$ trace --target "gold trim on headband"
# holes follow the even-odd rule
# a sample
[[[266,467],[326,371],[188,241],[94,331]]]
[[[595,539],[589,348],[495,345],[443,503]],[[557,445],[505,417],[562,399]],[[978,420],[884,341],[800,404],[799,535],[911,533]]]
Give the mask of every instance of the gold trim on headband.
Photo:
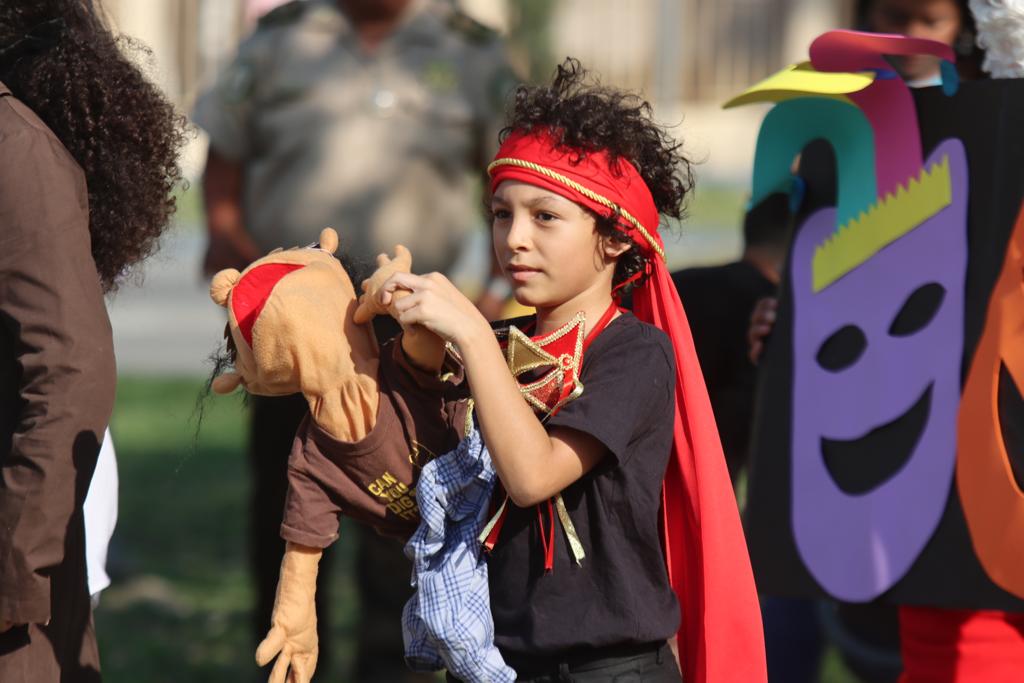
[[[565,185],[586,197],[618,213],[632,225],[638,229],[654,250],[664,261],[666,257],[663,249],[643,225],[623,207],[569,178],[557,172],[530,161],[508,157],[496,159],[487,166],[488,175],[496,166],[509,165],[525,168],[544,175]]]

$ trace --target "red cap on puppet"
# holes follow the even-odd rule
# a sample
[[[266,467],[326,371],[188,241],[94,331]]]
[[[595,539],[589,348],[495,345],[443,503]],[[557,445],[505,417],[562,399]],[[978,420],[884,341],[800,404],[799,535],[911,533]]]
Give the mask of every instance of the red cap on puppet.
[[[549,130],[515,131],[507,137],[489,168],[492,193],[504,180],[517,180],[542,187],[606,217],[618,212],[623,229],[650,262],[650,276],[633,294],[634,315],[668,333],[675,353],[677,370],[673,449],[663,484],[663,541],[670,581],[679,598],[683,617],[678,636],[683,679],[689,683],[759,683],[767,680],[760,610],[747,549],[712,410],[683,307],[665,263],[663,245],[658,231],[659,215],[649,189],[635,167],[623,158],[613,163],[606,151],[586,152],[561,145],[558,137]]]
[[[274,286],[286,275],[295,270],[302,268],[302,264],[286,263],[268,263],[251,269],[238,281],[231,294],[230,304],[240,331],[246,342],[252,347],[253,343],[252,334],[253,327],[267,301]]]

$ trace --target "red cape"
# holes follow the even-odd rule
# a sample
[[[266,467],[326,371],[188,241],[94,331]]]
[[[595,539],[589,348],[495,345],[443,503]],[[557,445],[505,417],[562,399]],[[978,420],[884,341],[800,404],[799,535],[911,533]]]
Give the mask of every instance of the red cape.
[[[760,683],[767,680],[763,633],[759,604],[741,523],[708,395],[682,304],[665,265],[657,258],[649,281],[634,293],[634,315],[669,334],[676,357],[676,406],[674,418],[674,444],[663,486],[663,540],[670,581],[679,599],[683,617],[677,639],[683,676],[685,683]]]

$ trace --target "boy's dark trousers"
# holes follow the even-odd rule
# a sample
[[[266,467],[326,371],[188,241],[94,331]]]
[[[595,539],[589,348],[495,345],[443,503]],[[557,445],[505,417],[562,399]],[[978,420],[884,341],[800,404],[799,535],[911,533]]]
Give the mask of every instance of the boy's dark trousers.
[[[600,682],[633,683],[681,683],[682,677],[668,643],[659,643],[618,647],[584,655],[570,655],[561,658],[541,659],[532,658],[520,662],[506,658],[506,662],[515,669],[518,675],[517,680],[533,683],[595,683]],[[459,683],[459,679],[448,673],[445,679],[450,683]]]

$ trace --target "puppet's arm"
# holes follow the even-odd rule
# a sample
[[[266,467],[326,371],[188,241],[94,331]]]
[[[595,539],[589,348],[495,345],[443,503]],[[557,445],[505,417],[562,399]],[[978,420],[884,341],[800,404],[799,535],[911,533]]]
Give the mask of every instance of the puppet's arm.
[[[417,325],[404,328],[401,341],[403,350],[410,362],[419,368],[437,374],[441,369],[445,356],[445,341],[422,326]]]
[[[364,293],[360,296],[359,305],[354,317],[356,323],[366,323],[379,314],[394,314],[393,306],[383,306],[376,295],[382,285],[396,272],[411,273],[411,254],[403,245],[396,245],[394,259],[382,253],[377,258],[377,269],[372,276],[362,283],[362,289]],[[445,344],[443,339],[420,325],[403,326],[402,349],[410,361],[420,369],[435,373],[440,372],[445,356]],[[405,296],[408,292],[395,292],[396,299]]]
[[[317,620],[315,604],[316,580],[322,550],[288,542],[282,562],[273,612],[271,629],[256,651],[256,661],[259,666],[264,666],[277,656],[277,660],[270,676],[271,683],[283,683],[290,667],[293,676],[286,679],[295,683],[309,683],[315,670],[318,654]]]

